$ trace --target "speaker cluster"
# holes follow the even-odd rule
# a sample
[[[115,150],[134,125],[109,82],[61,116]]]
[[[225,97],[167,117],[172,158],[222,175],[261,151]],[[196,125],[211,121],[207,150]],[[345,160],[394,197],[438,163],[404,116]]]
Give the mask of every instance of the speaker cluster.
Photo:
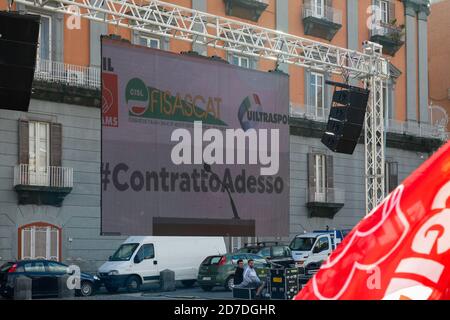
[[[346,154],[353,154],[363,129],[364,123],[370,91],[366,89],[361,88],[331,81],[327,81],[327,84],[335,86],[329,118],[327,125],[326,131],[323,135],[321,140],[324,145],[334,152]]]
[[[39,34],[40,20],[40,16],[36,15],[22,14],[15,12],[0,11],[0,109],[8,109],[20,111],[28,111],[36,61],[37,46]]]

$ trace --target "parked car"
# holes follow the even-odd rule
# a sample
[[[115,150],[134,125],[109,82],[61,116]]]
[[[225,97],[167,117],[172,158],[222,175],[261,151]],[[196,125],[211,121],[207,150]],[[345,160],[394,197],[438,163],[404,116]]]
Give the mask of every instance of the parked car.
[[[259,242],[255,244],[247,244],[242,248],[240,248],[236,253],[250,253],[258,255],[264,257],[268,261],[277,265],[285,267],[294,267],[295,263],[290,249],[288,245],[285,245],[278,242]]]
[[[175,280],[180,281],[187,287],[191,286],[195,283],[198,272],[199,265],[206,255],[220,255],[226,253],[226,246],[223,237],[157,237],[133,236],[128,238],[104,264],[98,269],[99,275],[108,292],[116,292],[119,288],[124,287],[130,292],[135,292],[139,291],[142,284],[146,283],[159,282],[160,272],[167,269],[175,272]]]
[[[68,275],[68,266],[58,262],[46,260],[23,260],[14,262],[7,262],[0,267],[0,294],[5,297],[13,298],[15,287],[15,278],[19,276],[26,276],[32,279],[32,298],[47,297],[53,297],[58,295],[58,277]],[[96,276],[81,272],[80,277],[81,279],[80,288],[76,290],[76,294],[80,296],[89,296],[93,295],[100,285],[99,278]]]
[[[250,258],[254,260],[255,268],[259,277],[264,282],[271,264],[263,257],[255,254],[245,253],[233,253],[235,254],[217,255],[209,256],[203,260],[200,266],[197,281],[200,287],[205,291],[210,291],[217,286],[221,286],[230,291],[234,283],[234,274],[237,267],[237,260],[243,259],[245,266]]]

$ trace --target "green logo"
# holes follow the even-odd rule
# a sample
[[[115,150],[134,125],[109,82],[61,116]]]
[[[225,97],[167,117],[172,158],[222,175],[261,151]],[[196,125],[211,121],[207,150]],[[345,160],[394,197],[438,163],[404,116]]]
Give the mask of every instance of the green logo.
[[[143,81],[137,78],[134,78],[129,81],[126,88],[126,92],[125,96],[128,107],[130,114],[138,116],[144,115],[147,110],[149,105],[148,101],[149,96],[148,89]]]
[[[220,118],[221,98],[215,97],[206,97],[199,95],[174,93],[167,91],[163,91],[156,88],[147,87],[141,79],[133,78],[128,83],[126,87],[125,98],[129,112],[129,116],[142,118],[184,122],[190,122],[201,121],[205,124],[221,126],[228,126]]]

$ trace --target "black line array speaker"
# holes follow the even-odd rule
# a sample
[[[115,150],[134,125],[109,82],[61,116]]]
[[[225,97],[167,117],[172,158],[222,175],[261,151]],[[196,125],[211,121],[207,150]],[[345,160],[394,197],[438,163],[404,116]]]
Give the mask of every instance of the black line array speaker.
[[[37,46],[39,34],[40,20],[40,16],[36,15],[22,14],[15,12],[0,11],[0,109],[8,109],[20,111],[28,111],[36,61]]]
[[[348,154],[353,154],[361,134],[364,123],[370,91],[357,87],[330,81],[326,83],[335,86],[332,104],[326,130],[322,137],[322,143],[334,152]]]

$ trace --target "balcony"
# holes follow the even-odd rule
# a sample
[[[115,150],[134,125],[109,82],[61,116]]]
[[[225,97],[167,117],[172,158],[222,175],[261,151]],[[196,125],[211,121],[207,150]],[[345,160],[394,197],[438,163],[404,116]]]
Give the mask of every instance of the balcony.
[[[345,201],[345,191],[340,189],[332,188],[325,188],[321,190],[317,190],[315,187],[311,187],[306,190],[307,194],[306,195],[306,205],[309,211],[310,217],[314,217],[327,218],[332,219],[336,214],[339,210],[343,208]]]
[[[74,87],[100,89],[101,85],[100,72],[100,68],[79,66],[60,62],[38,59],[36,65],[34,79],[40,81],[63,84]]]
[[[403,28],[393,25],[380,22],[373,25],[370,31],[370,41],[378,43],[383,46],[383,53],[392,56],[394,56],[404,43],[404,35]]]
[[[312,105],[294,104],[291,103],[290,108],[290,116],[293,118],[302,118],[319,122],[328,123],[330,109],[327,107],[322,109],[318,109],[314,106]]]
[[[266,9],[268,6],[268,0],[224,0],[226,9],[226,14],[232,16],[238,17],[244,19],[250,20],[256,22],[258,21],[261,15]]]
[[[444,141],[448,140],[448,132],[446,132],[446,126],[440,125],[435,125],[410,121],[408,122],[390,119],[387,121],[386,130],[388,132],[409,135],[417,137],[426,138],[438,139]]]
[[[339,10],[332,7],[324,6],[319,6],[315,5],[313,1],[309,0],[304,2],[302,13],[304,28],[304,34],[325,39],[331,41],[342,26],[342,12]]]
[[[14,188],[18,194],[19,198],[19,204],[31,204],[61,206],[61,205],[66,195],[70,193],[73,187],[73,168],[49,166],[35,170],[30,168],[29,164],[21,164],[14,167]]]

